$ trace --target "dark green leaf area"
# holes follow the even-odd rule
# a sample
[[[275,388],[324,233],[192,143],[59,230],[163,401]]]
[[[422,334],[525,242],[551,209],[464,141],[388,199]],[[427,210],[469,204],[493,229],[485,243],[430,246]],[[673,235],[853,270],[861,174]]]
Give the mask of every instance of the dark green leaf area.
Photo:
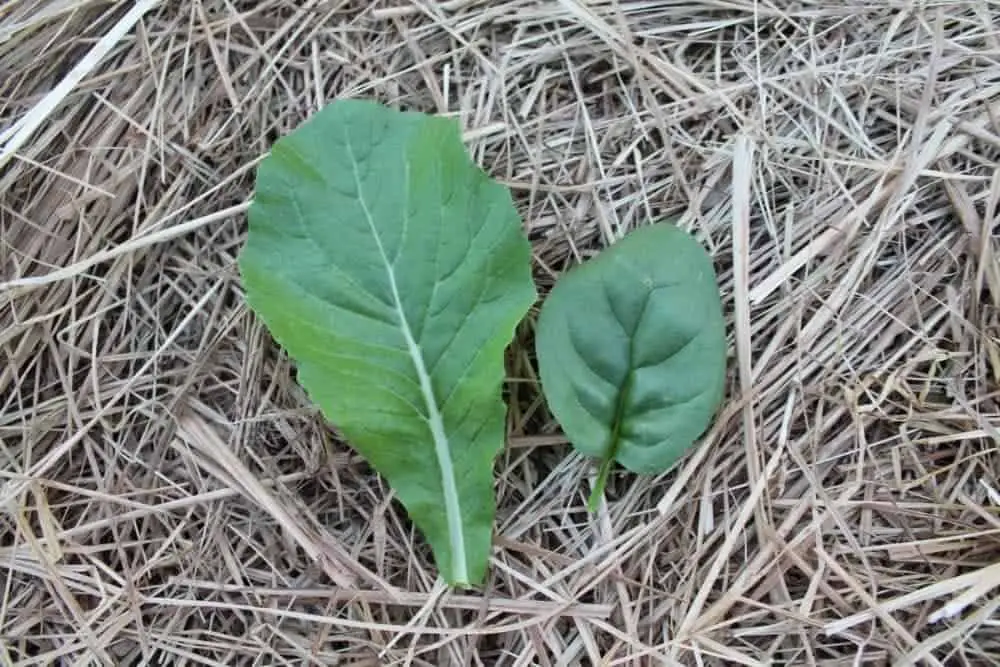
[[[656,473],[669,468],[704,431],[717,410],[724,388],[726,342],[723,316],[714,271],[708,254],[692,237],[673,225],[659,224],[636,230],[595,258],[565,274],[546,300],[539,320],[537,341],[541,380],[550,408],[576,449],[593,457],[614,459],[635,473]]]

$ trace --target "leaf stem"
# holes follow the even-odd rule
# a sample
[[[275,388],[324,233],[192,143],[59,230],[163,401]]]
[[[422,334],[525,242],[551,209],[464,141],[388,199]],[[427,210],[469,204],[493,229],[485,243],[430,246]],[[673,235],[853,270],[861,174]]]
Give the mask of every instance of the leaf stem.
[[[631,388],[634,373],[630,371],[627,375],[617,398],[615,415],[608,446],[606,448],[606,454],[599,470],[598,476],[588,501],[588,511],[595,512],[600,500],[603,495],[611,469],[614,464],[621,438],[621,430],[624,410]],[[630,358],[631,356],[631,343],[630,345]]]
[[[613,456],[608,456],[602,463],[595,484],[588,500],[588,511],[595,512],[601,499],[603,496],[609,474],[614,462]]]

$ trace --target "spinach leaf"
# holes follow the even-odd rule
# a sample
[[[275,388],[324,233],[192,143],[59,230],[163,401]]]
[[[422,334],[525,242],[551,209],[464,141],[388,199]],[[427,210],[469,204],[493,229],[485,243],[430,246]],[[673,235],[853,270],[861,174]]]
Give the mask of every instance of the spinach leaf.
[[[541,308],[536,333],[536,347],[541,383],[548,405],[574,447],[581,453],[604,460],[589,503],[592,510],[602,494],[613,461],[636,473],[653,474],[669,469],[708,426],[720,404],[724,390],[726,363],[725,324],[714,270],[709,255],[693,237],[670,223],[661,223],[637,229],[589,261],[568,271],[556,284]]]
[[[504,353],[517,324],[537,298],[530,271],[531,251],[509,193],[475,165],[464,150],[456,122],[444,118],[389,109],[372,101],[344,100],[330,104],[277,143],[258,168],[256,193],[249,212],[249,233],[239,263],[248,303],[297,363],[299,381],[326,416],[388,482],[430,544],[442,575],[452,585],[474,585],[483,581],[491,547],[494,513],[493,462],[505,443]]]

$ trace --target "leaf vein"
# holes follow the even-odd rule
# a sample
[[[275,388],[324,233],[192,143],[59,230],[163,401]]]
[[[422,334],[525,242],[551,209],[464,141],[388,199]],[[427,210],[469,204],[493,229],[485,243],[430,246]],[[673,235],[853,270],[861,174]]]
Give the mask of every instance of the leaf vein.
[[[377,246],[385,268],[401,331],[417,375],[428,414],[427,422],[433,439],[435,452],[441,474],[449,541],[453,558],[452,567],[453,576],[458,581],[465,581],[468,577],[468,566],[457,479],[454,471],[450,445],[439,406],[435,398],[432,383],[423,358],[423,353],[412,333],[402,303],[393,266],[389,260],[366,199],[350,136],[345,128],[345,145],[350,158],[358,195],[368,226]],[[410,161],[404,159],[404,179],[409,180]],[[408,202],[404,200],[404,206],[409,206]]]

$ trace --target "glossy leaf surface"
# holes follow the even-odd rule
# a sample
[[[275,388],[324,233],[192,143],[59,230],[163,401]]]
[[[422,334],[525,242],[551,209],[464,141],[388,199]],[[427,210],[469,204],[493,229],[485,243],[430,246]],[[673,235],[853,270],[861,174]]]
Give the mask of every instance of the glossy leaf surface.
[[[504,353],[516,326],[537,297],[530,271],[530,247],[507,189],[489,179],[466,155],[456,122],[444,118],[394,110],[368,101],[345,100],[332,103],[277,143],[259,167],[255,197],[249,212],[249,236],[239,262],[249,304],[298,365],[298,379],[325,415],[388,482],[430,544],[442,576],[453,585],[476,585],[484,579],[491,543],[494,514],[493,463],[505,440]]]
[[[662,223],[637,229],[590,260],[562,275],[545,301],[537,324],[536,343],[541,382],[548,405],[575,449],[604,461],[591,503],[600,495],[612,460],[633,472],[651,474],[669,469],[708,427],[723,397],[726,361],[725,327],[716,277],[709,255],[693,237],[672,224]]]

